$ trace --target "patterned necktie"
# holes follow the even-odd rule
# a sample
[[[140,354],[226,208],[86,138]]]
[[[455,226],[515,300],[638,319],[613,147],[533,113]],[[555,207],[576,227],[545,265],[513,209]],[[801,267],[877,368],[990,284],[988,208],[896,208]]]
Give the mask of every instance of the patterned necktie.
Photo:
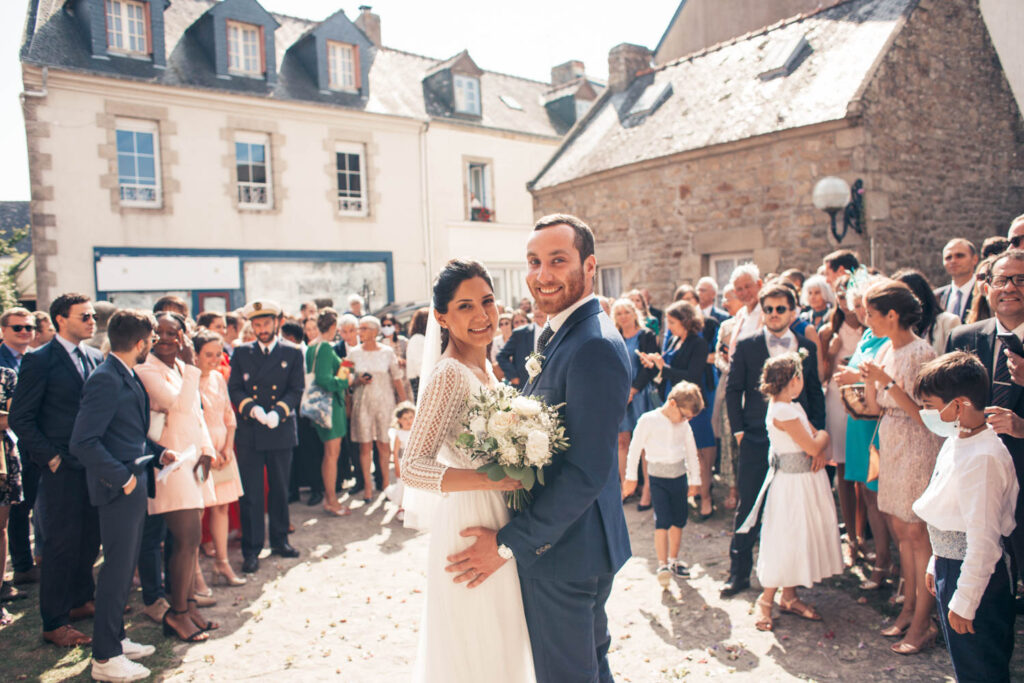
[[[91,366],[86,356],[81,349],[76,347],[75,352],[78,357],[82,370],[83,380],[88,379],[91,372]]]
[[[539,337],[536,344],[536,352],[542,355],[548,343],[555,333],[549,324],[545,324]]]
[[[963,299],[963,292],[958,287],[955,291],[953,302],[953,306],[951,312],[960,317],[962,316],[962,310],[961,310]]]
[[[1000,344],[996,355],[992,386],[992,405],[1009,409],[1012,378],[1008,367],[1007,358],[1004,352],[1005,348]]]

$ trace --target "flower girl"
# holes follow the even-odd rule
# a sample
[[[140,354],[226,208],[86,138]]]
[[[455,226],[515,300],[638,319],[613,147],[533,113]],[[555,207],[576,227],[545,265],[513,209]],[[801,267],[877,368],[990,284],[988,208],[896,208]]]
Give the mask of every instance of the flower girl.
[[[759,389],[770,400],[765,420],[770,442],[771,467],[744,528],[753,525],[763,501],[764,507],[756,572],[764,590],[757,601],[755,627],[767,632],[773,629],[772,608],[776,591],[781,587],[780,607],[782,612],[795,614],[809,620],[822,620],[814,608],[802,602],[797,595],[796,586],[811,587],[814,583],[843,571],[843,566],[835,505],[824,468],[829,440],[827,433],[812,427],[801,405],[795,400],[803,388],[801,358],[793,352],[767,360],[763,367]]]

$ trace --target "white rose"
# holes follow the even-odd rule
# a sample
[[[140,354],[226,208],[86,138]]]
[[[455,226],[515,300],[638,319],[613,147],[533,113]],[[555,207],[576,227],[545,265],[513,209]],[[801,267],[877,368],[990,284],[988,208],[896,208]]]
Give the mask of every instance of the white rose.
[[[513,402],[513,409],[520,415],[527,418],[531,418],[537,415],[541,412],[541,407],[540,403],[533,399],[523,396],[518,396]]]
[[[506,434],[514,425],[517,419],[516,415],[512,412],[500,411],[493,414],[489,419],[487,425],[489,434],[497,436]]]
[[[542,366],[539,360],[531,357],[526,360],[525,367],[530,378],[532,378],[540,374]]]
[[[528,436],[525,450],[527,463],[533,466],[542,466],[548,464],[550,457],[550,446],[548,434],[538,430],[534,430]]]
[[[512,441],[506,438],[498,438],[498,450],[497,457],[499,464],[515,466],[519,464],[519,453]]]
[[[478,435],[486,433],[487,423],[483,417],[478,415],[472,418],[469,426],[471,431]]]

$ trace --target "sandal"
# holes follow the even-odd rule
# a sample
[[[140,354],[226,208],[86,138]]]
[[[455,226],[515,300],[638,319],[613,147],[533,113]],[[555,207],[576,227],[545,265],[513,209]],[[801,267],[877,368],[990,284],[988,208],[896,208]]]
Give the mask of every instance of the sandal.
[[[875,566],[871,566],[871,575],[868,580],[863,581],[860,585],[860,589],[865,591],[878,590],[882,588],[891,576],[893,567],[891,565],[886,568]]]
[[[759,597],[754,604],[761,609],[761,613],[755,623],[755,628],[760,631],[765,631],[769,632],[773,630],[772,608],[774,603],[773,601],[764,601]]]
[[[188,603],[196,603],[197,605],[196,611],[194,614],[189,610],[190,617],[195,625],[204,632],[220,629],[219,623],[203,619],[205,620],[205,624],[196,622],[196,616],[198,613],[198,605],[197,601],[189,598]],[[198,616],[202,619],[201,615]]]
[[[174,635],[181,641],[191,643],[202,642],[209,639],[209,634],[203,629],[199,629],[188,636],[184,636],[173,626],[169,623],[167,618],[171,614],[179,615],[188,614],[188,610],[181,611],[177,611],[173,609],[167,609],[162,619],[162,628],[164,637]]]
[[[880,633],[883,637],[892,638],[902,637],[909,630],[910,624],[909,622],[902,627],[895,624],[886,628],[881,630]]]
[[[0,627],[7,626],[13,622],[13,616],[4,608],[0,607]]]
[[[909,643],[905,639],[893,644],[889,649],[894,653],[905,656],[918,654],[931,647],[934,646],[939,632],[933,627],[929,627],[925,637],[920,644],[916,645]]]
[[[788,603],[779,600],[780,612],[794,614],[804,619],[815,621],[822,621],[822,617],[818,614],[814,608],[802,602],[798,597]]]
[[[347,507],[341,507],[341,506],[334,508],[324,506],[324,509],[327,514],[332,515],[338,517],[343,517],[347,516],[351,514],[351,509]]]

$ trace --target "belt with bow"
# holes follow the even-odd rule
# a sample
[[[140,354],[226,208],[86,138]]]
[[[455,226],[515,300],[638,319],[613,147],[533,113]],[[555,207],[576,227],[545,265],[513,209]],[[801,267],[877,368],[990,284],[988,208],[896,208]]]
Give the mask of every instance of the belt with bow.
[[[752,508],[744,522],[740,526],[735,533],[749,533],[757,522],[770,485],[776,474],[780,470],[785,473],[803,473],[811,471],[811,459],[802,451],[786,453],[777,453],[771,450],[768,455],[769,461],[769,469]]]

